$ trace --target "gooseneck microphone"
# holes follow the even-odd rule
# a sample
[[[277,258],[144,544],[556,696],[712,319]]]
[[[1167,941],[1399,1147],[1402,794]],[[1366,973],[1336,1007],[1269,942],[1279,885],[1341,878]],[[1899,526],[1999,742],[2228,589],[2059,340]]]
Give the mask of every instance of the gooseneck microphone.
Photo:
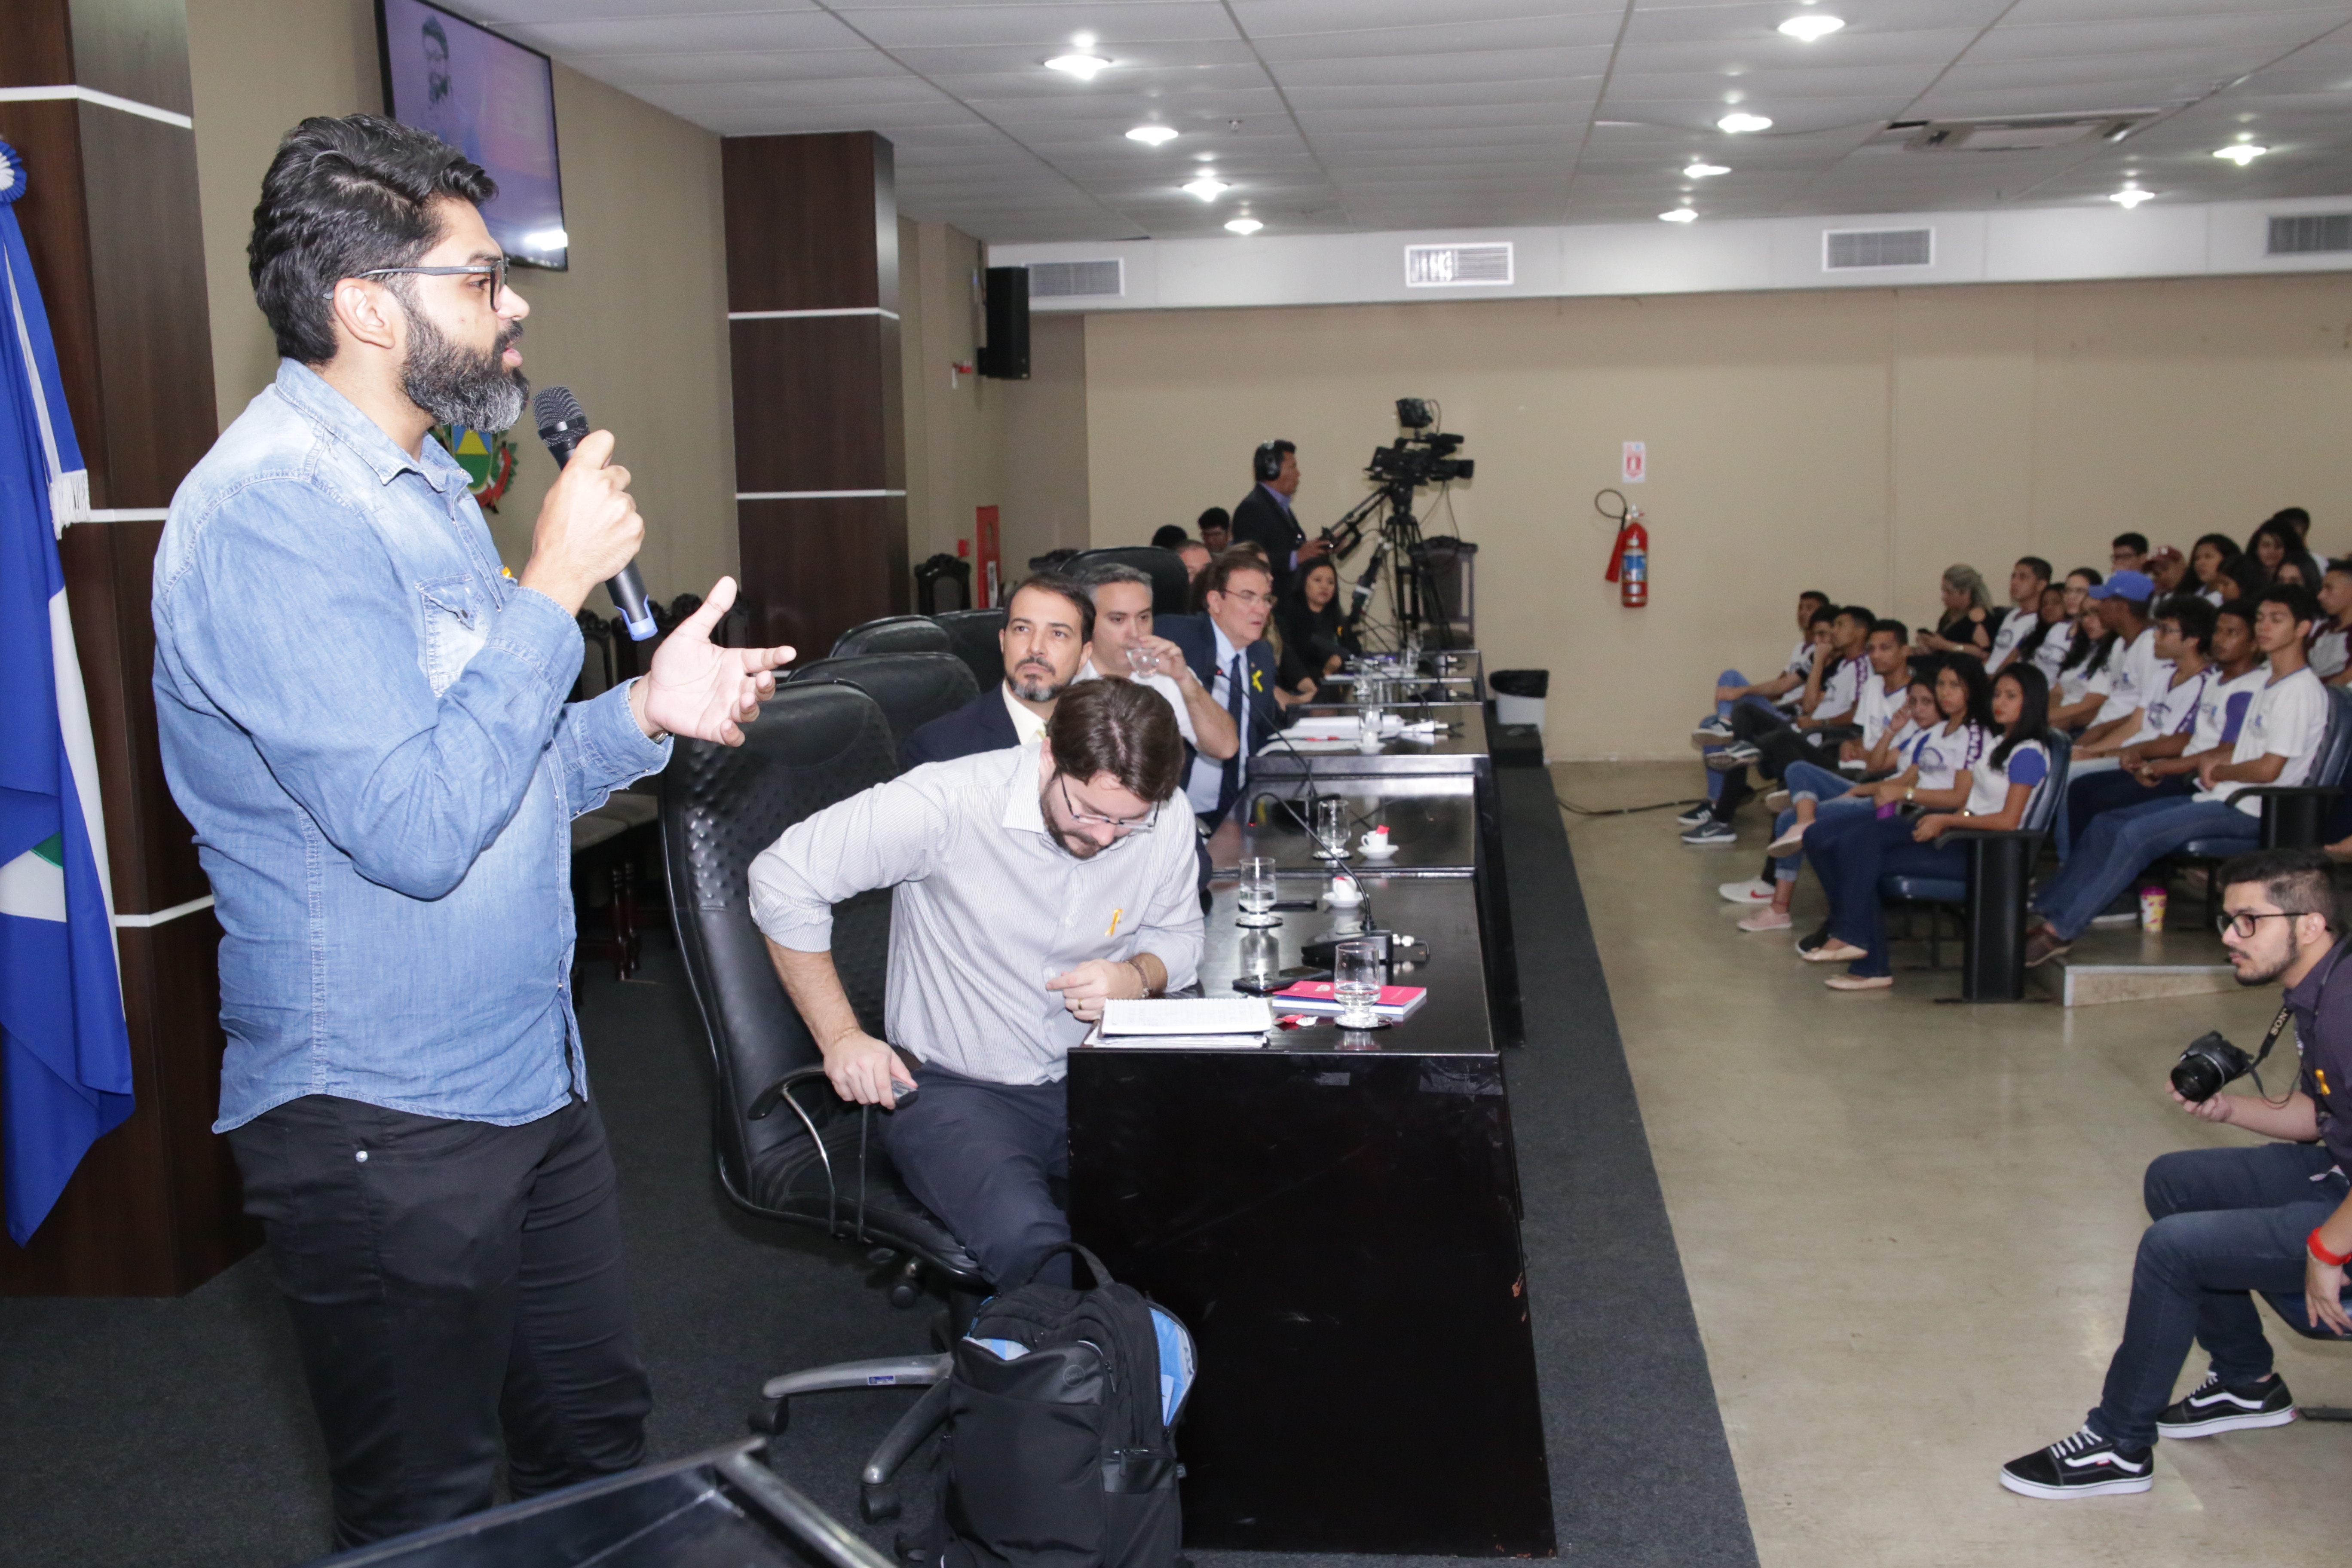
[[[560,468],[564,467],[591,427],[577,396],[566,386],[553,385],[541,389],[532,401],[538,433]],[[633,561],[608,581],[605,586],[633,640],[643,642],[655,637],[657,629],[642,578]]]

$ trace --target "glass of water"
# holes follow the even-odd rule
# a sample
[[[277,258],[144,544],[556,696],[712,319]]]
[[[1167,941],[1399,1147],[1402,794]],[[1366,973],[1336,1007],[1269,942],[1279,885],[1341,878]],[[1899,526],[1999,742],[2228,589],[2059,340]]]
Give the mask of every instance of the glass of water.
[[[1236,921],[1238,926],[1255,929],[1277,926],[1283,922],[1271,910],[1277,899],[1276,861],[1269,857],[1246,858],[1241,862],[1237,900],[1241,912]]]
[[[1342,1009],[1337,1021],[1341,1029],[1373,1028],[1380,1021],[1373,1005],[1386,979],[1385,938],[1352,938],[1335,944],[1334,994]]]
[[[1341,860],[1347,858],[1349,823],[1347,803],[1340,797],[1326,796],[1317,802],[1314,829],[1318,858],[1328,860]]]
[[[1159,671],[1159,655],[1147,645],[1138,644],[1128,648],[1127,655],[1132,675],[1139,677],[1150,676]]]

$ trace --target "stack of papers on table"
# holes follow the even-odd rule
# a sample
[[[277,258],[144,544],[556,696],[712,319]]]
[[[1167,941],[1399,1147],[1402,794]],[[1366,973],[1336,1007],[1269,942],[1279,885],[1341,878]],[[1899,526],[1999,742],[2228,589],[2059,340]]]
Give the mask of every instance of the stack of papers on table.
[[[1258,1048],[1274,1025],[1272,1007],[1263,997],[1111,1000],[1105,1003],[1104,1017],[1085,1041],[1087,1046],[1164,1048]]]

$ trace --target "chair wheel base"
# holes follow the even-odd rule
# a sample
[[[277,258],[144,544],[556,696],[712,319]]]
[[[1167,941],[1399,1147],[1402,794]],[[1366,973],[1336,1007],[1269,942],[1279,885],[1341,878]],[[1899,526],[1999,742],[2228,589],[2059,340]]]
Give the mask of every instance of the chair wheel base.
[[[769,1399],[761,1402],[749,1415],[747,1424],[751,1431],[772,1437],[783,1434],[789,1426],[789,1403],[783,1399]]]
[[[861,1487],[859,1511],[862,1521],[870,1524],[885,1522],[898,1517],[901,1511],[901,1503],[895,1490],[887,1487]]]
[[[921,1300],[923,1292],[916,1282],[907,1279],[899,1279],[891,1285],[887,1293],[889,1302],[896,1309],[903,1310],[912,1309]]]
[[[899,1531],[894,1534],[892,1547],[893,1555],[901,1563],[925,1563],[929,1561],[930,1553],[925,1542],[920,1536]]]

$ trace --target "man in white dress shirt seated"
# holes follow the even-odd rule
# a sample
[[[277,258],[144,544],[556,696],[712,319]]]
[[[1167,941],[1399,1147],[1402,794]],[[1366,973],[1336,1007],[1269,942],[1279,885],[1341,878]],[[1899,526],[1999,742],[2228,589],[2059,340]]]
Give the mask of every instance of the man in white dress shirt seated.
[[[1082,581],[1095,609],[1093,635],[1077,679],[1130,679],[1158,692],[1170,703],[1184,742],[1198,754],[1221,763],[1236,753],[1240,742],[1232,715],[1219,704],[1190,668],[1180,646],[1153,633],[1153,581],[1134,567],[1113,563],[1095,569]]]
[[[1178,798],[1184,751],[1170,705],[1133,681],[1091,680],[1065,691],[1039,740],[919,767],[796,823],[751,865],[751,907],[785,989],[823,1054],[828,1078],[844,1100],[883,1107],[886,1145],[910,1190],[971,1250],[998,1288],[1069,1279],[1066,1256],[1047,1256],[1071,1234],[1049,1183],[1067,1175],[1065,1060],[1109,999],[1156,996],[1194,983],[1202,943],[1193,816]],[[884,1040],[865,1034],[846,997],[831,953],[832,907],[861,891],[894,889]]]

